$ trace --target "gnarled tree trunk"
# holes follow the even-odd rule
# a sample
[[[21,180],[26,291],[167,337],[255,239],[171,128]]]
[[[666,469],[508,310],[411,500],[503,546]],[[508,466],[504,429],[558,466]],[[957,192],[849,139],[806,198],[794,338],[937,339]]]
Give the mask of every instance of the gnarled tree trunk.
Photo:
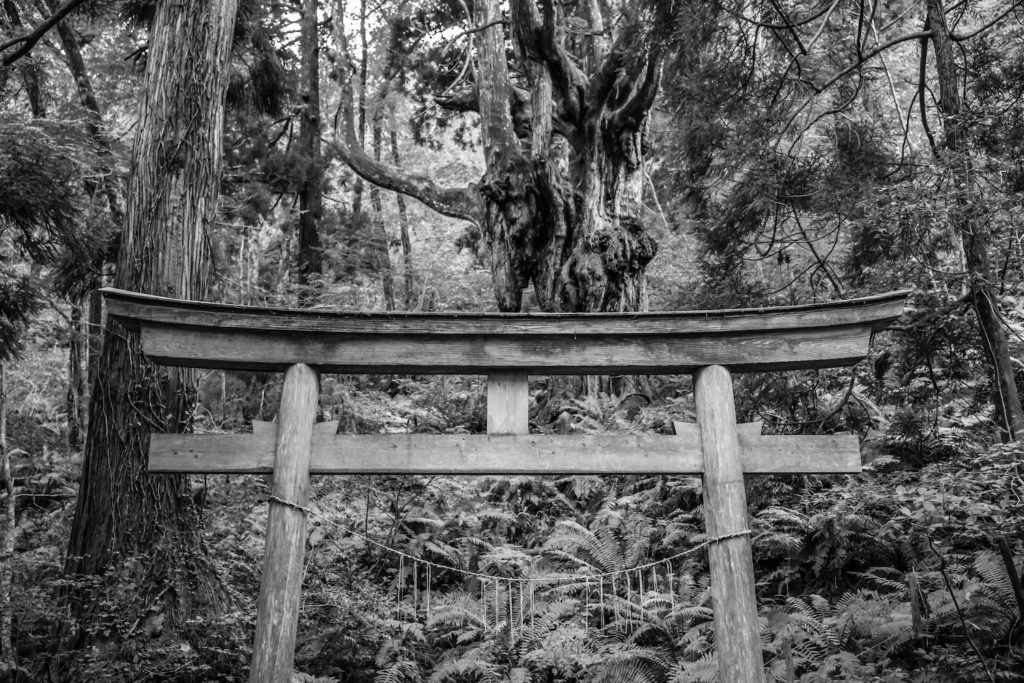
[[[524,291],[532,285],[540,307],[547,311],[639,310],[646,306],[646,266],[656,253],[656,242],[645,232],[641,209],[645,133],[659,80],[661,49],[649,31],[659,3],[635,3],[612,45],[604,37],[612,23],[607,5],[593,1],[580,3],[576,20],[588,23],[587,38],[573,45],[567,38],[560,4],[511,0],[509,35],[517,64],[526,81],[510,77],[504,22],[497,0],[474,1],[470,39],[476,83],[436,99],[443,108],[479,112],[486,173],[478,184],[462,189],[441,189],[429,179],[385,166],[366,155],[355,132],[349,103],[341,155],[359,176],[375,184],[416,197],[439,212],[475,222],[489,253],[495,298],[501,311],[519,311]]]

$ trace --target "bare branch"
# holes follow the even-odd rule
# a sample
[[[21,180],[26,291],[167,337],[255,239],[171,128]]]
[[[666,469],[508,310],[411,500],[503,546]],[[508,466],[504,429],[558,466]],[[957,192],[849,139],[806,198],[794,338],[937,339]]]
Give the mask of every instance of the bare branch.
[[[815,88],[817,94],[819,94],[833,85],[850,73],[858,69],[875,57],[883,53],[890,48],[901,43],[916,40],[927,38],[931,36],[931,31],[926,30],[914,33],[902,35],[876,47],[876,48],[866,54],[855,63],[844,69],[828,81],[823,85]]]
[[[900,36],[878,46],[858,59],[854,63],[843,69],[821,86],[814,86],[814,93],[801,104],[791,116],[783,128],[782,133],[786,132],[803,110],[813,102],[816,97],[846,76],[858,70],[872,59],[880,55],[890,48],[902,43],[914,40],[928,39],[932,34],[930,30],[925,30]]]
[[[839,3],[839,0],[835,0],[828,9],[826,15],[822,21],[818,29],[807,45],[807,49],[810,50],[817,42],[817,41],[822,34],[830,19],[833,12]]]
[[[25,35],[10,40],[0,45],[0,53],[20,43],[24,43],[20,47],[9,55],[4,56],[0,66],[9,66],[32,50],[35,45],[42,39],[47,32],[55,26],[72,11],[84,2],[84,0],[68,0],[64,5],[60,7],[50,16],[32,31]]]
[[[499,18],[480,26],[473,27],[462,31],[457,34],[450,39],[441,50],[441,54],[445,52],[455,44],[460,39],[469,35],[483,31],[492,26],[506,23],[504,20]]]
[[[951,39],[956,42],[964,41],[974,37],[987,30],[998,23],[1016,9],[1021,6],[1023,0],[1018,0],[1007,9],[992,20],[976,30],[966,35],[959,35],[951,34]]]
[[[807,50],[800,39],[799,34],[795,26],[790,21],[788,16],[777,3],[775,0],[769,0],[771,5],[782,18],[784,23],[785,28],[789,31],[797,45],[800,52],[804,55],[808,54]]]
[[[814,21],[830,10],[828,6],[805,18],[797,20],[791,20],[787,18],[787,24],[773,24],[757,20],[746,16],[739,12],[728,7],[723,2],[721,9],[735,18],[746,23],[760,28],[775,29],[787,29],[791,26],[800,26],[808,24]]]

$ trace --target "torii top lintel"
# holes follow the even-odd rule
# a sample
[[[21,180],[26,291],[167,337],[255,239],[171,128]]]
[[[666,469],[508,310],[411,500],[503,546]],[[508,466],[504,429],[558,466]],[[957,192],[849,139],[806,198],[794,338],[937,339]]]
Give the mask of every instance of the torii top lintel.
[[[110,315],[127,327],[141,331],[144,352],[157,363],[190,367],[282,371],[299,362],[327,372],[354,373],[481,374],[499,370],[539,374],[618,373],[665,374],[684,373],[708,365],[723,365],[736,372],[785,370],[853,365],[866,355],[871,334],[885,328],[902,314],[909,291],[900,291],[844,301],[770,308],[640,313],[514,314],[504,313],[359,313],[312,309],[268,308],[178,300],[108,288],[103,290]]]

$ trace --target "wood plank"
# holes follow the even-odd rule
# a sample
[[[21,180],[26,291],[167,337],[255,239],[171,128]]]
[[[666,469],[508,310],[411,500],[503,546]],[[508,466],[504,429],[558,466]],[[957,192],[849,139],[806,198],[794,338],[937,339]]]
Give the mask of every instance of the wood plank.
[[[735,334],[727,337],[711,335],[685,336],[578,336],[566,335],[489,337],[469,335],[447,337],[298,334],[258,329],[222,329],[173,326],[144,326],[141,335],[146,356],[157,363],[195,367],[281,371],[296,363],[310,364],[324,372],[341,373],[479,374],[495,371],[534,374],[671,374],[689,372],[706,365],[723,364],[738,372],[816,368],[853,365],[866,355],[872,328],[867,324],[860,325]]]
[[[699,443],[701,435],[699,424],[679,421],[673,421],[674,434],[679,437],[683,437],[694,443]],[[764,424],[760,421],[745,423],[737,423],[736,428],[741,440],[741,445],[745,439],[748,443],[752,443],[760,438],[763,425]]]
[[[105,289],[111,315],[125,325],[142,331],[144,349],[151,359],[164,364],[211,368],[282,371],[294,363],[305,363],[331,373],[445,373],[534,372],[539,374],[682,373],[713,364],[727,365],[734,371],[765,371],[850,365],[865,355],[871,333],[885,327],[902,313],[906,291],[841,302],[772,308],[658,313],[526,314],[440,313],[436,314],[356,313],[262,308],[175,300]]]
[[[252,420],[252,426],[253,434],[258,436],[276,438],[278,423],[272,421]],[[314,438],[319,435],[331,435],[336,434],[340,421],[325,421],[313,424],[313,432]]]
[[[442,335],[662,335],[728,333],[857,324],[868,324],[875,330],[882,329],[902,314],[908,291],[899,291],[849,300],[776,307],[669,312],[618,313],[562,313],[544,314],[447,312],[443,313],[382,313],[346,312],[323,309],[299,309],[267,308],[218,303],[186,301],[105,288],[103,292],[111,315],[135,329],[144,323],[177,324],[191,327],[236,328],[299,333],[357,334]]]
[[[306,535],[306,513],[286,503],[271,501],[269,507],[266,544],[257,610],[256,627],[249,681],[253,683],[268,683],[287,680],[291,677],[300,604]],[[295,365],[286,372],[282,392],[278,426],[272,438],[275,445],[272,495],[281,500],[301,506],[308,505],[310,452],[318,397],[318,377],[314,370],[304,365]]]
[[[750,534],[728,537],[748,530],[744,472],[736,423],[732,382],[730,372],[721,366],[711,366],[696,372],[694,380],[695,403],[703,453],[704,471],[703,495],[707,536],[712,539],[726,537],[710,544],[708,551],[717,654],[721,681],[765,682],[761,647],[752,553],[752,540]]]
[[[532,474],[539,475],[632,474],[701,474],[703,469],[699,438],[691,424],[682,436],[623,434],[537,435],[376,435],[314,434],[310,464],[310,474],[410,474],[449,475]],[[177,472],[235,474],[267,474],[273,471],[273,433],[268,434],[210,435],[154,434],[151,438],[149,467],[151,472]],[[745,474],[805,474],[860,473],[861,461],[857,437],[851,434],[808,436],[761,436],[758,422],[741,426],[739,437]]]
[[[529,434],[529,408],[528,375],[521,373],[490,373],[487,380],[486,421],[488,434]]]

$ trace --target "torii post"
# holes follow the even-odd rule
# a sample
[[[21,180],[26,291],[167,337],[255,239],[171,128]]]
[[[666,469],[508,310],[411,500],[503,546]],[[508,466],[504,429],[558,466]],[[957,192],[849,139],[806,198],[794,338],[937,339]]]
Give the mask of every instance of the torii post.
[[[758,425],[737,425],[730,372],[759,372],[854,365],[867,354],[871,335],[901,316],[908,291],[838,302],[773,308],[661,313],[585,314],[360,313],[260,308],[175,300],[105,288],[108,313],[129,329],[141,332],[143,351],[154,362],[188,367],[286,372],[277,427],[240,435],[153,435],[150,446],[150,472],[274,474],[250,682],[271,683],[288,680],[293,663],[306,536],[305,506],[308,499],[310,474],[702,474],[707,537],[723,539],[708,546],[719,671],[723,681],[764,682],[764,677],[743,475],[858,473],[862,465],[855,435],[761,436]],[[319,373],[487,374],[488,378],[487,435],[346,435],[315,427]],[[676,374],[693,372],[697,425],[676,424],[676,435],[595,434],[574,436],[528,434],[528,374]]]

